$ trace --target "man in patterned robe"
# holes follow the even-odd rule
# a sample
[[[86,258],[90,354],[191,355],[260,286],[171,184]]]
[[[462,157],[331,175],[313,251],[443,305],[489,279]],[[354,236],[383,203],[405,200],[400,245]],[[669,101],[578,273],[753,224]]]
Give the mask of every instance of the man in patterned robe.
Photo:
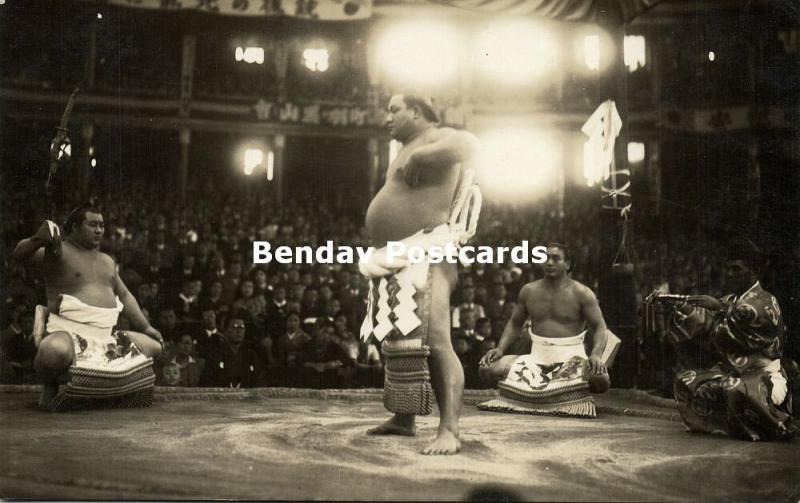
[[[750,241],[735,244],[726,264],[726,286],[731,293],[719,299],[708,296],[693,296],[672,315],[669,336],[674,343],[699,337],[706,343],[716,363],[708,369],[688,369],[678,373],[674,385],[677,407],[685,424],[690,431],[712,433],[753,440],[785,440],[791,437],[796,428],[791,419],[791,402],[786,373],[780,364],[785,337],[785,327],[777,299],[762,287],[758,279],[760,253]]]

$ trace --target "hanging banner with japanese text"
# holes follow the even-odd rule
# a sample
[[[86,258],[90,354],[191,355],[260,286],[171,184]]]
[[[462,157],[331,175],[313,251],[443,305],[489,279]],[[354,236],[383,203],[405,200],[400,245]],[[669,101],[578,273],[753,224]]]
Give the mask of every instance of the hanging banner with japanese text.
[[[372,14],[372,0],[96,0],[96,2],[125,7],[171,11],[185,10],[227,15],[246,16],[283,16],[330,21],[358,20],[370,18]]]
[[[361,127],[381,128],[385,126],[385,109],[352,105],[338,105],[311,103],[300,103],[286,102],[280,103],[259,99],[251,108],[257,120],[261,121],[312,126]],[[462,127],[464,123],[464,111],[458,107],[439,108],[437,112],[444,118],[442,124],[447,126]]]

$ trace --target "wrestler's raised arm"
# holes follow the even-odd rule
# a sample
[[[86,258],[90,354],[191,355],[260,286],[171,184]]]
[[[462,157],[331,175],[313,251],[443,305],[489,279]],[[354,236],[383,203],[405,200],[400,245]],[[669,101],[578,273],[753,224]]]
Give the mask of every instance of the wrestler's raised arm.
[[[12,254],[12,258],[20,262],[26,262],[32,259],[37,262],[41,262],[46,256],[47,258],[59,256],[62,243],[62,237],[60,227],[51,221],[45,220],[41,225],[35,234],[28,238],[21,240],[15,248]]]
[[[588,324],[588,334],[592,344],[592,348],[589,358],[589,367],[593,374],[602,374],[607,372],[606,366],[602,358],[607,342],[607,328],[596,297],[592,291],[584,285],[580,285],[577,292],[580,302],[582,313]]]
[[[495,361],[503,356],[508,349],[521,334],[525,322],[528,317],[527,304],[527,297],[530,290],[530,285],[526,285],[520,290],[518,301],[515,305],[511,316],[504,329],[501,337],[496,348],[489,350],[480,360],[479,365],[484,366],[490,365]]]
[[[409,157],[404,169],[404,178],[407,183],[412,186],[418,185],[421,171],[428,169],[445,169],[460,163],[469,162],[477,156],[479,149],[479,144],[475,136],[466,131],[447,128],[435,129],[430,133],[433,137],[432,142],[416,148]]]
[[[152,326],[142,312],[135,297],[133,296],[117,273],[114,273],[114,291],[123,306],[123,313],[128,319],[134,329],[143,333],[160,343],[163,348],[163,339],[159,331]]]

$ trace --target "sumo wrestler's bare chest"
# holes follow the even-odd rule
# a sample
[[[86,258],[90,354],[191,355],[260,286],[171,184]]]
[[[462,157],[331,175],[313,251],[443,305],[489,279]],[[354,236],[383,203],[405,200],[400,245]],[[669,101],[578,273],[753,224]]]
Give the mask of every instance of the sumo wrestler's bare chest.
[[[569,323],[579,320],[581,316],[580,311],[580,304],[572,289],[565,291],[545,291],[541,290],[534,293],[527,301],[527,306],[531,319],[535,321],[539,321],[552,320],[564,323]]]
[[[65,246],[63,252],[63,258],[52,275],[50,283],[67,288],[92,285],[112,287],[114,278],[114,263],[101,253],[94,251],[75,250]]]

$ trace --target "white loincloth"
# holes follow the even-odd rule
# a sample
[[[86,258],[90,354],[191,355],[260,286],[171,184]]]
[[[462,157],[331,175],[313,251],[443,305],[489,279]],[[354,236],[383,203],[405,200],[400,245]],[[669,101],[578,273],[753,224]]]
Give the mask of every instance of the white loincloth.
[[[519,356],[512,365],[506,378],[498,384],[500,397],[478,405],[479,409],[545,415],[565,415],[581,417],[596,417],[594,399],[590,396],[586,366],[587,356],[584,344],[585,331],[575,336],[563,338],[544,338],[529,331],[532,341],[531,354]]]
[[[143,354],[133,341],[122,331],[112,332],[123,306],[117,297],[115,308],[103,308],[89,305],[70,295],[63,294],[58,313],[49,313],[46,329],[48,333],[63,331],[69,334],[73,342],[74,356],[69,372],[69,379],[64,389],[48,406],[51,410],[69,409],[68,399],[81,398],[112,398],[136,395],[131,403],[146,405],[152,401],[151,392],[154,382],[151,358]],[[150,393],[142,397],[142,391]],[[125,406],[132,405],[121,402]]]

